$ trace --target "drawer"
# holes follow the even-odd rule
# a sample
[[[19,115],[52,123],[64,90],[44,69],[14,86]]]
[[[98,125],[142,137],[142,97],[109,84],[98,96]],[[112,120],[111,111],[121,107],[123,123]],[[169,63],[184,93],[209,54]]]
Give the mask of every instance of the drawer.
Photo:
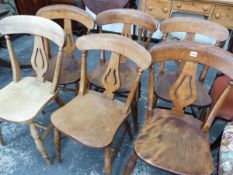
[[[205,14],[209,14],[211,12],[212,4],[205,3],[195,2],[179,1],[175,1],[174,8],[174,10],[189,12],[196,13]]]
[[[146,4],[146,8],[145,11],[152,16],[157,19],[165,19],[169,17],[171,9],[172,3],[172,1],[168,0],[147,0]]]
[[[211,17],[210,20],[221,24],[228,28],[229,28],[233,29],[233,6],[229,7],[231,6],[216,5],[213,12]]]

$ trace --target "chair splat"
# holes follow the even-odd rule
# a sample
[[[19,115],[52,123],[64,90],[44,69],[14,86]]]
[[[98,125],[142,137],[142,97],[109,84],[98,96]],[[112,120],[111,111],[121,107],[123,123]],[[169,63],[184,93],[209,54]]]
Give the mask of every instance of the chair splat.
[[[36,35],[35,38],[33,53],[31,59],[31,63],[34,70],[36,71],[38,80],[42,81],[43,83],[44,79],[44,75],[48,69],[48,60],[46,52],[45,54],[45,49],[43,43],[43,38],[40,36]]]
[[[67,56],[71,57],[73,52],[74,52],[75,48],[75,43],[72,30],[72,24],[70,19],[64,19],[64,30],[66,34],[67,38],[66,36],[66,44],[64,48],[64,55]]]

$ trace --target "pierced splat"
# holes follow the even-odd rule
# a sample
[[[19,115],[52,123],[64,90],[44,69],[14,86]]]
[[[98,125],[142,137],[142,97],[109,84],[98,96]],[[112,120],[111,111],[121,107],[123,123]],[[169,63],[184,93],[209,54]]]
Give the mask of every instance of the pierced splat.
[[[113,92],[117,90],[120,86],[120,77],[119,70],[120,58],[120,54],[112,52],[111,58],[107,68],[104,74],[102,81],[103,84],[105,89],[104,94],[107,97],[113,100],[114,94]]]
[[[174,84],[171,88],[169,92],[169,95],[171,100],[175,106],[173,110],[175,112],[177,112],[182,113],[184,107],[189,105],[193,103],[197,96],[196,83],[196,79],[197,63],[190,62],[186,62],[182,71],[180,75]],[[190,56],[194,56],[191,54],[198,54],[196,53],[197,52],[193,53],[191,51]]]
[[[43,38],[39,36],[35,36],[34,47],[33,53],[31,59],[31,63],[33,68],[37,74],[37,76],[38,80],[43,81],[44,81],[44,75],[45,73],[48,69],[48,59],[46,55],[44,46],[43,42]]]
[[[72,25],[71,20],[69,19],[64,19],[64,29],[67,37],[66,38],[66,44],[64,48],[64,55],[67,56],[71,57],[73,52],[75,49],[75,44],[73,36]]]
[[[126,37],[132,39],[131,32],[131,24],[124,24],[123,28],[122,33],[121,35]],[[120,63],[124,63],[128,60],[127,59],[125,56],[121,55],[120,58]]]

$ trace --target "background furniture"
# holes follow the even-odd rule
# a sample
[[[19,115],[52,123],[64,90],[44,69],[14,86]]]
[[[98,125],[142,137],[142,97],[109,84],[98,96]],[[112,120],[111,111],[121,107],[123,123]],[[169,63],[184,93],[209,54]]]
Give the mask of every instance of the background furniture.
[[[197,1],[191,0],[140,0],[140,4],[139,9],[140,9],[146,12],[155,18],[163,20],[167,18],[171,17],[174,12],[183,12],[187,13],[200,14],[206,16],[207,19],[221,24],[230,29],[233,29],[233,1],[231,0],[201,0]]]
[[[60,136],[59,131],[60,131],[71,137],[80,143],[89,147],[96,148],[105,148],[105,171],[107,175],[111,175],[111,170],[112,162],[115,158],[125,135],[127,130],[132,140],[132,135],[130,127],[128,123],[128,118],[131,113],[130,109],[138,88],[142,71],[148,68],[151,63],[151,57],[148,51],[138,44],[122,36],[111,34],[93,34],[91,35],[83,36],[77,39],[76,44],[78,49],[82,50],[82,62],[80,87],[78,96],[61,108],[53,113],[51,119],[55,127],[55,142],[57,157],[60,161]],[[111,52],[111,59],[108,65],[108,70],[103,78],[103,84],[105,89],[103,93],[98,92],[88,89],[87,70],[87,51],[94,50],[105,50]],[[120,80],[118,64],[120,60],[121,55],[123,55],[135,63],[139,68],[129,95],[125,103],[114,98],[114,93],[119,87]],[[111,153],[110,148],[114,138],[119,129],[122,124],[125,124],[125,129],[112,154]]]
[[[62,85],[74,83],[77,85],[80,78],[81,61],[82,60],[78,58],[74,58],[73,53],[75,50],[75,42],[73,34],[72,25],[72,21],[75,21],[83,25],[87,29],[89,34],[91,29],[93,29],[95,25],[95,23],[92,17],[85,11],[77,7],[70,5],[51,5],[42,8],[38,11],[36,15],[39,16],[51,19],[52,20],[61,19],[64,24],[64,30],[66,33],[67,37],[66,41],[66,45],[64,48],[64,55],[62,59],[62,68],[61,73],[60,80],[59,84],[63,84]],[[45,79],[51,82],[54,76],[54,72],[56,65],[56,57],[52,56],[51,57],[50,51],[49,44],[47,41],[47,48],[49,60],[49,66],[48,70],[45,74]]]
[[[47,105],[50,102],[54,99],[59,102],[58,92],[57,88],[60,74],[62,52],[65,41],[65,34],[62,28],[58,25],[50,20],[34,16],[18,15],[16,16],[10,16],[5,18],[0,21],[0,33],[5,35],[8,50],[12,66],[13,77],[13,81],[2,89],[0,91],[0,115],[2,120],[20,124],[28,124],[33,138],[37,147],[47,164],[50,164],[51,162],[44,146],[43,141],[46,137],[52,128],[52,125],[48,127],[43,126],[35,121],[35,119]],[[36,77],[21,77],[19,65],[12,44],[8,35],[13,34],[30,34],[35,36],[34,47],[31,58],[32,67],[36,73]],[[53,82],[44,81],[44,74],[49,67],[43,44],[43,37],[49,39],[58,46],[57,65],[55,71]],[[43,136],[39,135],[38,128],[46,130]]]
[[[186,62],[178,79],[171,87],[169,91],[170,98],[174,105],[173,110],[153,109],[154,87],[154,65],[151,66],[149,79],[148,96],[148,101],[147,117],[145,120],[144,125],[134,145],[135,153],[132,155],[127,167],[126,166],[125,174],[129,174],[137,159],[137,156],[150,165],[178,174],[199,174],[208,175],[213,173],[214,169],[213,162],[209,145],[209,130],[218,112],[229,93],[233,85],[233,68],[233,54],[225,51],[217,47],[200,44],[188,41],[177,41],[179,42],[165,43],[165,42],[155,45],[150,51],[153,60],[153,64],[170,60],[182,60]],[[225,89],[209,114],[205,122],[203,122],[191,116],[184,113],[183,109],[194,102],[197,97],[197,86],[196,79],[197,65],[199,64],[203,64],[216,69],[226,74],[231,77],[231,81]]]

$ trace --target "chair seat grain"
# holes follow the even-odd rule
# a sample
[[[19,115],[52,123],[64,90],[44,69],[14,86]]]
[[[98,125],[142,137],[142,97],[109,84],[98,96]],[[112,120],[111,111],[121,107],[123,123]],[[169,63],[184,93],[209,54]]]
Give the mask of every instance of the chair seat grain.
[[[59,84],[67,84],[71,83],[76,82],[80,79],[81,61],[81,59],[79,58],[72,58],[67,56],[63,56],[62,60],[62,64],[61,73]],[[45,79],[49,81],[52,81],[54,76],[54,72],[56,65],[56,56],[54,56],[50,58],[48,62],[49,62],[49,66],[50,65],[48,70],[45,74]]]
[[[209,147],[209,137],[208,133],[203,133],[201,130],[201,122],[190,115],[184,115],[172,112],[172,111],[161,109],[156,109],[152,118],[150,118],[146,121],[138,138],[135,144],[135,150],[137,155],[143,160],[149,164],[157,167],[163,169],[167,170],[174,173],[183,174],[211,174],[214,168],[210,150]]]
[[[178,78],[178,74],[174,72],[169,72],[159,77],[158,84],[157,88],[155,90],[156,96],[157,96],[162,99],[167,100],[169,99],[169,90]],[[195,100],[192,105],[194,106],[201,107],[209,106],[212,102],[212,101],[208,92],[208,90],[204,84],[203,84],[198,80],[196,80],[197,88],[197,97]]]
[[[52,83],[47,81],[44,83],[39,82],[35,77],[26,77],[17,82],[12,82],[4,88],[0,90],[0,115],[3,120],[7,120],[7,121],[23,123],[31,120],[39,114],[43,108],[44,107],[54,98],[55,94],[51,93]]]
[[[127,91],[128,92],[132,86],[135,79],[137,75],[138,68],[135,64],[131,63],[122,63],[118,66],[120,66],[120,87],[118,90],[118,91],[123,92]],[[104,76],[104,74],[107,68],[108,64],[99,64],[90,74],[88,78],[89,81],[93,84],[99,87],[103,87],[103,84],[101,80],[102,80],[102,76]]]
[[[89,90],[88,93],[83,96],[79,96],[74,99],[63,107],[53,113],[51,118],[52,122],[56,127],[58,129],[67,135],[73,138],[77,141],[81,143],[90,147],[101,148],[109,145],[112,141],[118,128],[127,117],[129,113],[127,114],[122,114],[122,108],[124,103],[115,100],[113,101],[105,97],[101,93],[94,91]]]

